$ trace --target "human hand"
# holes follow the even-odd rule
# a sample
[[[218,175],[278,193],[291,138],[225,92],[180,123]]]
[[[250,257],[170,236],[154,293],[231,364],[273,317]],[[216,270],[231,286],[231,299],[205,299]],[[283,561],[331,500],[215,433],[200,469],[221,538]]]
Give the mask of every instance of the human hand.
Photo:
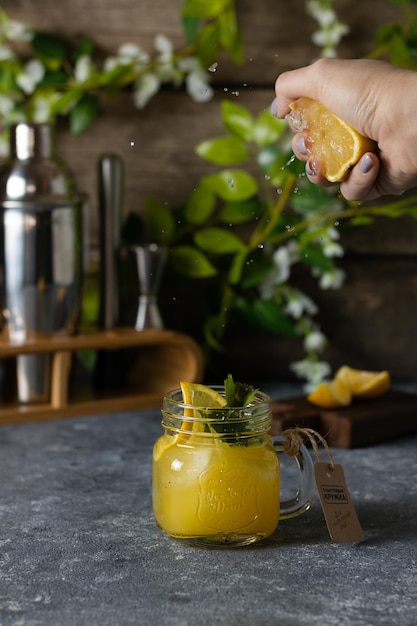
[[[321,102],[333,113],[345,121],[362,134],[377,142],[378,148],[377,154],[369,152],[363,155],[357,164],[349,170],[347,177],[340,185],[341,192],[347,200],[369,200],[385,195],[398,195],[417,185],[417,119],[415,108],[417,97],[417,74],[409,70],[399,69],[381,61],[359,60],[320,59],[312,65],[281,74],[276,81],[276,99],[273,113],[283,119],[289,112],[289,103],[301,96],[306,96]],[[306,163],[306,175],[312,182],[324,186],[330,185],[321,172],[320,163],[312,162],[308,149],[308,131],[295,132],[292,144],[295,155]]]

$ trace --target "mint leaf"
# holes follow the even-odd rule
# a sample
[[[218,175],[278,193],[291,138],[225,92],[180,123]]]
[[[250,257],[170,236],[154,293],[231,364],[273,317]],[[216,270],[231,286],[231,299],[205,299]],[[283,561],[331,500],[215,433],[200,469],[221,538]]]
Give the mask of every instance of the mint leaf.
[[[227,406],[234,407],[244,407],[249,405],[253,401],[258,390],[251,385],[239,382],[234,382],[232,375],[229,373],[224,383]]]

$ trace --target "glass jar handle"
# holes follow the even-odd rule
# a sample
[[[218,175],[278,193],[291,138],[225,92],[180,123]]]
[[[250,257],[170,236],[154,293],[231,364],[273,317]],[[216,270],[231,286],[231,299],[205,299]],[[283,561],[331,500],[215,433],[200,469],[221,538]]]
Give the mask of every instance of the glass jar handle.
[[[270,437],[277,454],[284,453],[293,458],[299,470],[299,486],[295,495],[291,498],[284,501],[280,501],[280,520],[298,516],[308,510],[312,504],[314,491],[314,466],[310,455],[304,443],[295,455],[291,455],[285,452],[285,448],[287,441],[284,435],[279,435]]]

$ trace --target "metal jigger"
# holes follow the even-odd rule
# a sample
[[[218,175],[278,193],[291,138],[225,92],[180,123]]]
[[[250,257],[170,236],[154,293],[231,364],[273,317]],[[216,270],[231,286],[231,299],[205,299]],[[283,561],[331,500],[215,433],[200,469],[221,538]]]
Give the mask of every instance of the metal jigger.
[[[166,248],[160,246],[152,243],[151,244],[142,246],[134,246],[132,249],[136,258],[136,265],[139,288],[139,304],[135,326],[135,330],[140,331],[149,328],[163,328],[163,324],[157,302],[157,293],[162,275],[162,271],[166,255]]]

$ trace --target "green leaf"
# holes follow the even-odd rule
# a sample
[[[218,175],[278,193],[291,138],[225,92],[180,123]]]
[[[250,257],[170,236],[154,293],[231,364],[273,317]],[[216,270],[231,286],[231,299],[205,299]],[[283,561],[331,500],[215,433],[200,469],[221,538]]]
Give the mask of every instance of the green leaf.
[[[264,146],[259,153],[259,158],[262,158],[262,168],[270,178],[270,184],[275,187],[283,187],[290,176],[294,176],[294,183],[296,183],[300,175],[304,174],[305,164],[297,159],[292,155],[288,153],[281,153],[277,148],[275,162],[273,159],[273,146]]]
[[[213,227],[203,229],[195,233],[194,238],[196,244],[200,249],[213,254],[226,254],[238,252],[246,250],[246,246],[242,240],[234,234],[222,228]]]
[[[191,278],[207,278],[216,275],[217,271],[204,254],[191,246],[187,246],[183,245],[173,249],[170,254],[170,261],[174,269],[181,274]]]
[[[238,26],[236,18],[236,14],[231,5],[219,15],[218,21],[220,36],[220,42],[226,51],[227,50],[230,56],[235,63],[239,65],[243,63],[243,41]]]
[[[374,222],[374,218],[370,217],[372,216],[367,216],[363,215],[365,216],[361,216],[353,217],[350,221],[349,226],[362,226],[370,224]]]
[[[303,214],[309,214],[319,211],[317,210],[329,209],[336,206],[334,205],[340,201],[336,197],[331,195],[324,188],[309,182],[298,188],[298,191],[291,196],[291,206]]]
[[[224,349],[222,345],[219,340],[222,338],[224,329],[224,320],[223,316],[216,315],[211,317],[206,320],[203,327],[204,331],[204,336],[207,344],[210,348],[215,350],[221,353]]]
[[[205,223],[213,213],[216,205],[216,196],[206,187],[197,187],[190,195],[186,203],[184,213],[187,222],[194,225],[199,225]]]
[[[182,11],[182,16],[190,16],[205,19],[216,17],[227,7],[229,0],[185,0]]]
[[[263,251],[259,249],[251,252],[247,259],[242,272],[241,284],[244,289],[248,289],[257,285],[263,281],[270,272],[273,266],[273,262],[270,256],[263,253]]]
[[[208,161],[217,165],[224,166],[237,164],[242,162],[248,158],[248,150],[246,145],[240,138],[233,136],[226,136],[204,141],[197,146],[195,150],[198,155]]]
[[[185,38],[187,43],[189,44],[193,42],[197,34],[200,23],[199,19],[193,16],[189,15],[182,15],[182,25]]]
[[[234,382],[232,375],[229,373],[224,382],[226,402],[227,406],[232,407],[246,407],[253,401],[258,390],[251,385],[246,383]]]
[[[253,116],[247,109],[242,106],[232,102],[225,100],[221,102],[221,113],[224,125],[231,133],[236,135],[245,142],[251,141],[253,128],[255,122]]]
[[[264,111],[259,115],[254,124],[252,136],[253,140],[260,146],[264,146],[272,143],[278,141],[282,134],[287,130],[288,126],[286,121],[277,118],[271,115],[270,111]]]
[[[53,117],[59,115],[65,115],[76,105],[78,100],[80,97],[79,93],[77,93],[70,91],[66,91],[64,92],[60,92],[58,96],[53,102],[51,106],[51,114]],[[37,96],[42,96],[46,98],[51,98],[54,94],[58,95],[58,91],[52,86],[38,91]]]
[[[92,56],[94,52],[95,48],[94,44],[91,40],[84,37],[77,45],[75,48],[72,56],[75,61],[84,55]]]
[[[201,179],[201,183],[207,187],[222,199],[226,201],[235,201],[246,200],[257,193],[258,189],[257,183],[253,176],[242,170],[234,169],[230,169],[206,176]]]
[[[48,33],[38,32],[33,35],[32,42],[32,46],[35,52],[46,60],[53,60],[64,61],[67,56],[67,47],[64,41],[57,36]]]
[[[164,204],[155,200],[148,198],[145,202],[143,214],[146,226],[147,237],[149,243],[157,243],[162,245],[166,245],[170,242],[175,229],[174,222],[171,212]]]
[[[56,70],[50,70],[46,71],[44,76],[42,80],[39,84],[39,87],[43,88],[44,87],[49,87],[63,85],[67,82],[68,76],[66,72],[60,68]]]
[[[407,66],[408,56],[409,58],[409,52],[406,41],[405,42],[403,36],[399,36],[392,39],[389,46],[390,58],[391,63],[398,66]]]
[[[70,113],[70,126],[71,132],[75,135],[77,135],[84,131],[94,120],[97,116],[99,111],[99,106],[98,99],[96,96],[89,94],[84,94],[72,109]]]
[[[279,147],[275,144],[269,144],[260,148],[258,152],[257,159],[258,164],[262,169],[266,173],[270,174],[273,167],[274,167],[278,162],[281,170],[285,164],[285,160],[287,159],[287,155],[283,154]]]
[[[281,335],[292,337],[297,337],[296,329],[290,319],[276,303],[270,300],[263,300],[259,299],[250,304],[246,303],[246,314],[250,311],[250,321],[257,327],[265,331]],[[245,307],[240,309],[244,312]],[[243,306],[241,302],[239,306]]]
[[[334,268],[332,261],[325,255],[321,246],[315,245],[303,247],[302,255],[302,259],[305,264],[311,267],[317,268],[323,271],[330,271]]]
[[[203,67],[209,68],[217,58],[220,49],[219,34],[216,23],[210,22],[202,29],[198,33],[195,38],[194,43],[196,49],[196,53]]]
[[[228,224],[234,225],[243,223],[256,218],[263,209],[263,204],[258,196],[252,196],[250,199],[237,202],[227,202],[219,212],[219,221]]]
[[[247,258],[247,250],[245,249],[238,253],[233,256],[228,275],[229,284],[234,285],[240,283],[244,266]]]

